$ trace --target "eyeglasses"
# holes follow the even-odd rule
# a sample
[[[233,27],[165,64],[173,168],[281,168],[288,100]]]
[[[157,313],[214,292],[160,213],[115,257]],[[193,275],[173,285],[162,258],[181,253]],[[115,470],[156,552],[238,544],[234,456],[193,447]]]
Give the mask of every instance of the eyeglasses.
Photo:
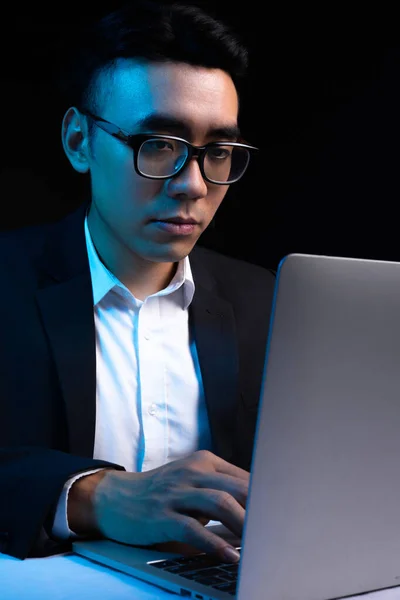
[[[244,174],[249,164],[251,153],[259,149],[244,143],[218,141],[209,143],[203,146],[195,146],[183,139],[175,136],[155,134],[128,134],[112,123],[85,110],[79,111],[92,119],[97,126],[106,132],[129,146],[133,151],[134,168],[139,175],[148,178],[161,180],[176,177],[186,166],[192,158],[197,158],[200,170],[204,179],[212,184],[227,185],[237,182]]]

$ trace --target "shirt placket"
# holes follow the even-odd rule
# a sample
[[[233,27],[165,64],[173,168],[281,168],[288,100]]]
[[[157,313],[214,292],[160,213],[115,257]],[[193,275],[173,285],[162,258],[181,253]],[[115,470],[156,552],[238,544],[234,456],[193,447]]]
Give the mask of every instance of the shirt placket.
[[[141,467],[142,471],[148,470],[164,463],[166,455],[166,424],[165,401],[165,368],[163,357],[162,331],[158,297],[147,299],[140,309],[138,323],[138,335],[140,382],[140,404],[144,446],[142,455],[143,459]]]

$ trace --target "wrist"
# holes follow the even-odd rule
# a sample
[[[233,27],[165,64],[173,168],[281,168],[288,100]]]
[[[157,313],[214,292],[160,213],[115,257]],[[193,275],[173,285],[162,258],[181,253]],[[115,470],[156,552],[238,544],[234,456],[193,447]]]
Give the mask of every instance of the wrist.
[[[67,516],[70,529],[79,535],[99,535],[100,533],[97,522],[94,507],[94,497],[96,489],[100,482],[110,469],[103,469],[91,475],[83,476],[73,483],[69,492],[67,504]]]

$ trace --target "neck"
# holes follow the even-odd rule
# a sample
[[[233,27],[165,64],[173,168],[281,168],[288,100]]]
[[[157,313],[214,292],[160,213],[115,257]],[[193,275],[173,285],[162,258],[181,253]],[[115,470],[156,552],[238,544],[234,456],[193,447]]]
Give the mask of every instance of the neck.
[[[90,209],[88,216],[88,226],[92,241],[100,260],[130,291],[137,299],[142,300],[149,296],[166,288],[175,274],[178,266],[178,262],[155,262],[144,259],[137,255],[120,240],[115,237],[94,212]]]
[[[128,288],[135,298],[142,300],[166,288],[174,277],[177,269],[177,263],[153,263],[144,269],[121,269],[113,268],[113,264],[107,264],[98,252],[100,259],[107,268]]]

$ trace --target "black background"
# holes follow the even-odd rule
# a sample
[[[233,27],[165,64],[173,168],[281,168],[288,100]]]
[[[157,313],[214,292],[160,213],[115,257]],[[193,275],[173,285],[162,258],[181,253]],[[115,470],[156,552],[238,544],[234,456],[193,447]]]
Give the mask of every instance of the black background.
[[[272,8],[251,0],[239,6],[226,2],[197,2],[224,18],[234,26],[250,49],[251,61],[250,75],[242,96],[241,127],[245,137],[262,149],[242,181],[231,187],[215,219],[215,225],[202,236],[201,243],[254,263],[275,268],[283,256],[292,251],[393,260],[400,260],[399,224],[400,90],[400,42],[389,34],[391,17],[387,16],[383,34],[377,15],[358,15],[323,13],[282,5]],[[72,45],[76,24],[93,13],[93,6],[75,2],[64,6],[39,4],[29,8],[9,5],[3,16],[1,87],[1,229],[8,229],[57,219],[79,205],[85,192],[81,177],[74,172],[63,154],[60,139],[60,126],[63,113],[53,81],[56,56],[54,49],[61,33],[70,32]],[[95,4],[97,13],[120,6],[119,2],[103,2]]]

